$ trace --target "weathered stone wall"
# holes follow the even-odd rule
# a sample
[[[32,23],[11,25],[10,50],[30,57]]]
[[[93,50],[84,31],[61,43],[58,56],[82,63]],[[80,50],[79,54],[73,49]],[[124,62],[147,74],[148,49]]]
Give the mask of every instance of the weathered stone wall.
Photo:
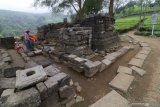
[[[80,23],[82,27],[83,26],[91,26],[92,28],[92,48],[93,50],[97,50],[101,51],[111,47],[115,45],[115,44],[120,41],[119,40],[118,35],[114,29],[114,25],[115,21],[114,18],[107,16],[98,15],[96,16],[87,18],[77,23]]]
[[[77,55],[77,54],[82,55],[84,54],[85,49],[89,48],[89,47],[91,43],[92,32],[91,27],[71,27],[64,29],[61,31],[61,35],[59,39],[61,42],[62,47],[64,48],[66,53],[73,53]]]

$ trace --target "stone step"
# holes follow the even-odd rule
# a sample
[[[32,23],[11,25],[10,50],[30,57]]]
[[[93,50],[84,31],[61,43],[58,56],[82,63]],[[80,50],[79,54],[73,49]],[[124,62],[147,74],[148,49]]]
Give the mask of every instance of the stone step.
[[[119,91],[127,92],[134,79],[134,76],[128,75],[129,74],[120,73],[118,74],[117,74],[115,78],[109,83],[109,85],[115,88],[121,90]]]
[[[102,98],[98,100],[98,101],[88,107],[130,107],[129,102],[127,100],[114,90],[111,91],[111,92],[106,95]]]
[[[119,66],[118,70],[116,71],[119,73],[123,73],[127,74],[132,75],[132,69],[124,66]]]
[[[146,71],[135,66],[132,66],[131,69],[141,76],[143,76],[146,72]]]
[[[132,58],[129,63],[129,65],[136,66],[141,68],[143,66],[144,60],[135,58]]]

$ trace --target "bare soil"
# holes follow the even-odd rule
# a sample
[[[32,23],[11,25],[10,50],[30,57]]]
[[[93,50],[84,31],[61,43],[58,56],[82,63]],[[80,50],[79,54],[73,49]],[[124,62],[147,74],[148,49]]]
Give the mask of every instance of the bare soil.
[[[116,72],[119,66],[120,65],[124,66],[128,66],[128,62],[129,62],[131,58],[133,58],[140,49],[140,47],[136,45],[134,50],[131,50],[126,54],[120,58],[107,69],[104,71],[100,73],[98,73],[92,78],[87,78],[82,74],[78,73],[70,68],[63,64],[56,64],[61,67],[62,71],[70,75],[74,82],[78,82],[82,88],[82,92],[78,94],[83,97],[84,97],[85,101],[75,105],[75,107],[87,107],[95,102],[104,96],[112,90],[113,89],[109,86],[109,82],[116,76],[117,72]],[[47,107],[53,107],[53,105],[50,105],[49,102]],[[121,45],[128,45],[128,43],[124,43]]]

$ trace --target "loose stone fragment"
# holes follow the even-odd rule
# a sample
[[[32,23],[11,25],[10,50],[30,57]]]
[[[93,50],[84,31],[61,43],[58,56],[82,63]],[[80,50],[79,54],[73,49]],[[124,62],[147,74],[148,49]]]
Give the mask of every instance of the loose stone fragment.
[[[39,82],[41,83],[36,84],[36,86],[40,94],[42,100],[44,100],[48,97],[47,88],[43,82]]]
[[[51,77],[61,72],[60,71],[58,68],[57,68],[51,65],[45,68],[44,69],[47,75],[47,76]]]
[[[4,90],[1,96],[2,97],[9,96],[14,93],[14,89],[7,89],[5,90]]]
[[[34,88],[29,88],[31,89],[27,89],[13,94],[8,97],[5,104],[4,103],[4,107],[39,107],[41,103],[41,99],[38,91]]]
[[[74,94],[75,96],[75,92],[74,89],[70,86],[66,85],[62,87],[60,87],[59,92],[60,98],[64,99],[69,97],[73,95]]]
[[[142,76],[147,72],[145,71],[144,70],[139,68],[135,66],[133,66],[130,68],[141,76]]]

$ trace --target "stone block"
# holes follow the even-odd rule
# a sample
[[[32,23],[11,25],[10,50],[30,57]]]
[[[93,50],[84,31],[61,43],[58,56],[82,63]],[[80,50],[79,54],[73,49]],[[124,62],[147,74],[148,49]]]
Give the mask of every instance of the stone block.
[[[144,62],[144,60],[135,58],[132,58],[130,62],[129,61],[129,65],[140,67],[142,67]]]
[[[39,82],[41,83],[36,84],[36,88],[37,88],[40,94],[41,98],[41,100],[45,100],[48,96],[47,88],[45,84],[43,82]]]
[[[0,87],[3,89],[9,89],[7,88],[11,89],[14,89],[15,88],[16,78],[0,78]]]
[[[71,96],[75,95],[75,91],[74,90],[71,86],[66,85],[64,86],[59,88],[59,94],[61,99],[65,99],[70,97]]]
[[[84,67],[83,66],[79,66],[77,65],[71,64],[71,68],[76,71],[80,73],[84,71]]]
[[[34,54],[38,55],[42,54],[42,50],[38,50],[34,51]]]
[[[118,74],[117,74],[115,78],[109,83],[109,85],[121,91],[126,92],[127,92],[134,79],[134,76],[128,75],[129,74],[120,73]]]
[[[135,66],[132,66],[131,69],[141,76],[143,76],[146,72],[146,71]]]
[[[8,57],[10,55],[7,53],[3,53],[2,56],[2,58]]]
[[[61,81],[66,82],[65,78],[68,76],[64,73],[59,73],[57,74],[52,77],[50,77],[44,82],[47,87],[48,91],[48,95],[52,95],[53,93],[58,91],[59,88],[61,83],[63,82]],[[63,79],[64,79],[64,80],[63,81]]]
[[[8,63],[2,62],[0,62],[0,69],[2,69],[6,67],[7,65],[8,67]]]
[[[47,76],[51,77],[61,72],[59,69],[54,66],[51,65],[45,68],[44,69],[47,75]]]
[[[139,53],[135,56],[135,58],[145,60],[147,57],[147,55]]]
[[[45,81],[47,78],[47,76],[42,66],[37,66],[35,67],[23,70],[17,70],[16,73],[16,88],[18,89],[22,89],[32,85],[36,85],[34,84],[38,83],[42,81]]]
[[[16,77],[16,71],[19,70],[23,70],[25,68],[23,67],[10,67],[12,66],[8,67],[4,69],[4,74],[3,72],[4,76],[5,77],[7,78]]]
[[[116,59],[117,58],[113,56],[109,54],[110,55],[105,56],[105,59],[107,59],[111,61],[112,62],[114,62]]]
[[[9,96],[13,94],[14,93],[14,89],[8,89],[4,90],[1,96],[2,97]]]
[[[109,67],[112,63],[110,60],[106,59],[102,60],[102,66],[101,64],[100,72],[104,70]]]
[[[28,56],[26,54],[22,52],[23,53],[20,53],[23,58]]]
[[[132,69],[124,66],[119,66],[118,70],[116,71],[119,73],[123,73],[127,74],[132,75]]]
[[[129,102],[130,101],[128,101],[118,93],[114,90],[112,90],[112,91],[103,97],[93,104],[88,107],[130,107]]]
[[[69,55],[67,56],[69,57],[67,57],[69,61],[72,61],[78,56],[71,54]]]
[[[89,61],[85,63],[84,66],[85,76],[87,77],[91,77],[97,73],[100,69],[101,65],[101,63],[102,62],[98,61],[93,62]]]
[[[41,103],[41,99],[38,91],[34,88],[29,88],[31,89],[24,90],[13,94],[8,97],[5,104],[4,103],[4,107],[39,107]]]
[[[79,66],[83,65],[86,61],[84,58],[76,57],[76,59],[75,57],[73,61],[75,65]]]
[[[6,62],[11,63],[12,61],[11,57],[4,57],[6,58],[2,58],[3,62]]]
[[[138,53],[140,54],[144,54],[147,55],[151,52],[147,50],[142,50]]]

